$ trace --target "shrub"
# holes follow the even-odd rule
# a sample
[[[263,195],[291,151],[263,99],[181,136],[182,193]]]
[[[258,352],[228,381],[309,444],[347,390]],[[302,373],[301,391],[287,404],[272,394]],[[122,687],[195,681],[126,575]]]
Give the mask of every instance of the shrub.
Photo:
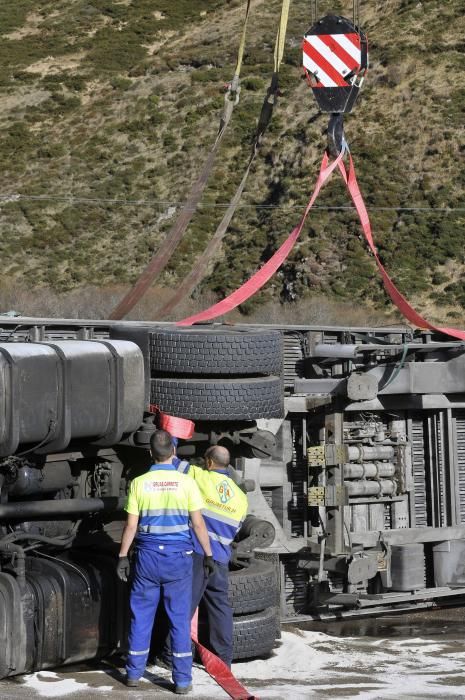
[[[132,80],[121,76],[115,76],[111,78],[110,83],[111,87],[115,90],[125,91],[132,86]]]

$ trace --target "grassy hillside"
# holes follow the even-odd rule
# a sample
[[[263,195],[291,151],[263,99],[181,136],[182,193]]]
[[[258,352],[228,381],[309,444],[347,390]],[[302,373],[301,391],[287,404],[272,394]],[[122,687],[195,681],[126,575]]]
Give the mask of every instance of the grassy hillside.
[[[216,133],[226,83],[232,76],[245,2],[234,0],[17,0],[0,5],[0,197],[0,245],[4,285],[12,283],[62,291],[120,286],[133,282],[162,242]],[[430,318],[457,324],[465,322],[464,143],[465,90],[463,86],[465,21],[462,0],[365,0],[360,21],[369,37],[371,68],[353,113],[346,118],[346,131],[372,220],[374,235],[383,261],[402,291]],[[308,0],[292,0],[279,103],[219,259],[213,265],[202,289],[220,296],[235,288],[267,258],[295,225],[311,191],[325,142],[326,115],[320,115],[300,69],[302,36],[310,24]],[[375,305],[381,310],[391,310],[365,245],[342,185],[335,177],[323,192],[295,251],[275,279],[243,310],[250,313],[258,304],[320,298]],[[208,241],[241,177],[272,66],[272,53],[281,1],[253,1],[243,70],[242,93],[204,198],[184,239],[159,285],[174,288]],[[352,2],[320,2],[321,9],[351,16]]]

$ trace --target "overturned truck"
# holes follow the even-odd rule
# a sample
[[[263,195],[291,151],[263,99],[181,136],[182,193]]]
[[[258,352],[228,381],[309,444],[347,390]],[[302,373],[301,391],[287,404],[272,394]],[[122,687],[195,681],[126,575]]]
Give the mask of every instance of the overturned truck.
[[[225,444],[233,456],[232,473],[239,487],[248,487],[250,513],[236,543],[230,590],[234,614],[235,659],[268,653],[279,633],[279,620],[368,615],[462,603],[465,592],[465,344],[431,332],[413,332],[409,327],[357,328],[291,326],[226,326],[218,324],[181,328],[168,324],[19,318],[1,319],[0,339],[0,635],[5,642],[0,652],[0,677],[56,666],[124,650],[127,625],[126,587],[115,578],[115,559],[124,519],[124,502],[130,480],[148,468],[148,441],[155,426],[154,404],[165,413],[195,421],[195,435],[179,445],[179,456],[197,463],[208,444]]]

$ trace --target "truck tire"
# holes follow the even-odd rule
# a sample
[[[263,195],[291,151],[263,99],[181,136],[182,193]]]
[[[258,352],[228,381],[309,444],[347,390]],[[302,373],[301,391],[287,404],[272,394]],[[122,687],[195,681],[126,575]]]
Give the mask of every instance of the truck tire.
[[[283,387],[281,377],[273,377],[226,379],[159,378],[151,380],[151,403],[158,405],[161,411],[180,417],[193,420],[222,421],[253,420],[259,418],[278,418],[283,416]]]
[[[261,611],[278,604],[279,592],[274,563],[265,560],[253,559],[249,567],[236,570],[231,570],[229,574],[229,599],[232,606],[234,615],[248,614]]]
[[[230,329],[213,329],[189,328],[187,329],[161,329],[150,334],[151,367],[152,376],[195,376],[199,377],[222,376],[254,376],[280,375],[282,371],[283,355],[283,344],[281,332],[272,330],[261,330],[241,331]]]
[[[233,660],[246,659],[262,656],[269,655],[273,648],[274,644],[280,633],[280,624],[278,607],[271,607],[263,611],[250,615],[242,615],[233,618]]]

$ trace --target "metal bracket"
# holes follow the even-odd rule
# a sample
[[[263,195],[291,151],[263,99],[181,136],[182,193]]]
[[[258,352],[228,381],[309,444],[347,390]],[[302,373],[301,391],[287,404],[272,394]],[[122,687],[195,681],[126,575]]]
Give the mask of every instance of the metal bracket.
[[[318,487],[310,487],[308,490],[308,506],[325,506],[325,487],[320,486]]]
[[[349,461],[348,454],[348,449],[346,445],[327,444],[320,446],[312,446],[307,449],[307,464],[309,468],[335,466],[342,465]]]
[[[336,507],[341,506],[348,505],[348,497],[346,488],[340,484],[335,485],[330,485],[326,486],[325,497],[325,505],[331,507]]]
[[[325,487],[321,486],[315,487],[310,487],[308,490],[308,505],[313,507],[320,506],[335,507],[348,505],[348,497],[346,489],[343,485],[328,485]]]
[[[307,461],[308,467],[321,467],[325,466],[326,462],[325,455],[325,446],[312,446],[307,449]]]
[[[327,444],[325,447],[325,460],[326,466],[337,466],[342,465],[349,461],[348,448],[346,445]]]

